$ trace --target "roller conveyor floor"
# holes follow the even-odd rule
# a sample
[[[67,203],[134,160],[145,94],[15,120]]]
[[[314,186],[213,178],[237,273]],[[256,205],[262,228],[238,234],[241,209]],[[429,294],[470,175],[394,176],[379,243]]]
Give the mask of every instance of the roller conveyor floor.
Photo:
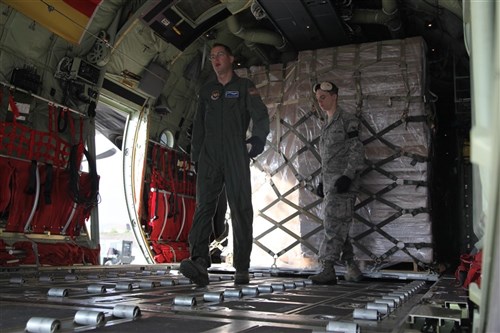
[[[204,288],[197,287],[178,273],[176,265],[153,265],[149,266],[108,266],[69,268],[35,268],[17,269],[0,273],[0,332],[62,332],[85,331],[108,332],[253,332],[257,333],[274,332],[412,332],[430,331],[450,332],[459,328],[465,333],[470,325],[466,291],[456,287],[453,278],[440,278],[435,281],[402,278],[396,279],[381,279],[369,278],[359,283],[350,283],[340,279],[338,284],[333,286],[312,285],[307,275],[258,272],[252,273],[249,285],[235,287],[232,274],[222,271],[211,271],[210,285]]]

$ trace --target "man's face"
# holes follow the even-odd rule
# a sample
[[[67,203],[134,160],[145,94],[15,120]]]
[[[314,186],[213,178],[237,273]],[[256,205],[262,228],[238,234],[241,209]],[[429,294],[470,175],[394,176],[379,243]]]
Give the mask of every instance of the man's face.
[[[223,74],[229,71],[232,71],[232,64],[234,60],[234,57],[228,54],[224,48],[224,47],[217,46],[212,48],[210,54],[210,58],[214,71],[218,74]]]
[[[320,89],[318,89],[315,94],[315,96],[321,109],[326,112],[328,110],[332,110],[333,107],[336,100],[337,96],[336,94],[332,94],[329,92],[324,91]]]

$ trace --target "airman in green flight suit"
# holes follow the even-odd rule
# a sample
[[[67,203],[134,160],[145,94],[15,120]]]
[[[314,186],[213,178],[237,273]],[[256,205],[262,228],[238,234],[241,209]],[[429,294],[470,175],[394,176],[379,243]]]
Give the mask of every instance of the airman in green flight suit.
[[[192,226],[189,236],[190,258],[180,262],[180,272],[199,286],[206,286],[209,282],[207,269],[210,265],[209,240],[212,230],[212,220],[217,208],[218,197],[225,186],[232,218],[233,238],[233,265],[236,269],[235,284],[247,284],[249,280],[250,257],[253,243],[253,212],[251,192],[250,160],[263,152],[269,129],[269,119],[267,107],[263,102],[255,85],[251,80],[237,76],[232,67],[234,57],[229,47],[217,43],[211,48],[210,57],[211,63],[216,75],[201,88],[199,95],[199,104],[193,125],[191,156],[193,162],[197,163],[197,203]],[[247,140],[247,132],[252,121],[251,136]]]

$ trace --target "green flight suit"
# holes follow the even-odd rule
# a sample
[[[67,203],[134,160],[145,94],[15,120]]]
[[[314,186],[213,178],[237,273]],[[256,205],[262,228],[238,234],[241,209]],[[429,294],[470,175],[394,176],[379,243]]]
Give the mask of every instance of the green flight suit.
[[[245,142],[251,119],[252,123],[251,136],[256,136],[265,143],[269,130],[269,120],[268,111],[252,81],[233,74],[232,80],[224,86],[216,80],[210,81],[201,88],[199,96],[199,104],[193,125],[191,159],[198,164],[196,208],[189,237],[191,260],[201,256],[209,264],[209,240],[212,230],[212,219],[215,214],[219,196],[225,184],[227,196],[232,218],[233,236],[234,267],[242,272],[249,269],[253,239],[253,214],[249,160],[248,151]]]

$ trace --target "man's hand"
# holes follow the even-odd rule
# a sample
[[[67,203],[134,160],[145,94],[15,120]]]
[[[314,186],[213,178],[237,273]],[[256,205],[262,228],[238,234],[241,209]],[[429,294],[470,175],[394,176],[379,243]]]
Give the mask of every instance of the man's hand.
[[[324,198],[324,194],[323,183],[320,182],[317,187],[315,192],[319,197]]]
[[[352,182],[352,180],[348,177],[344,175],[340,177],[339,177],[335,183],[334,186],[337,190],[337,193],[346,193],[349,189],[350,186]]]
[[[253,136],[246,140],[246,143],[251,145],[251,148],[247,155],[251,158],[257,157],[256,156],[263,152],[265,144],[263,141],[256,136]]]

